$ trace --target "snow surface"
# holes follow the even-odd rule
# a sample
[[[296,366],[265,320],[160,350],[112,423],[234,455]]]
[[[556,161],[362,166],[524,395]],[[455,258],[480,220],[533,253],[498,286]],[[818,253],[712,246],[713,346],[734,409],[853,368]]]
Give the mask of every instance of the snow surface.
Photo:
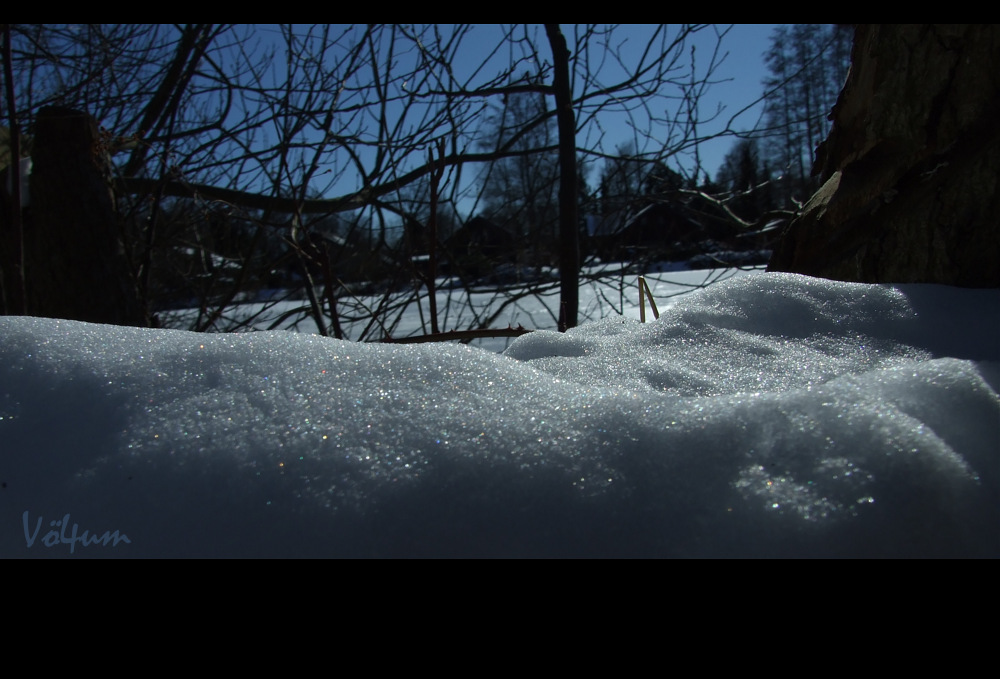
[[[0,557],[363,557],[454,556],[499,557],[735,557],[1000,556],[1000,290],[847,284],[784,274],[752,274],[682,297],[653,323],[613,317],[563,334],[541,331],[519,338],[502,355],[460,345],[363,345],[283,331],[222,335],[116,327],[38,318],[0,317]]]

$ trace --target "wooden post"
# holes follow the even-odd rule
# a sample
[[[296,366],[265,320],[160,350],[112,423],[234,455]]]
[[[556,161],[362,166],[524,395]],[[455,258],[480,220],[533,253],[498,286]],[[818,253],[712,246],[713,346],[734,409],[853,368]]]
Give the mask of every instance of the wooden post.
[[[121,226],[117,215],[110,174],[110,162],[96,123],[89,114],[66,108],[48,107],[40,110],[37,117],[33,150],[33,166],[30,182],[32,221],[24,232],[24,254],[26,278],[27,312],[31,315],[122,325],[149,325],[125,257]]]

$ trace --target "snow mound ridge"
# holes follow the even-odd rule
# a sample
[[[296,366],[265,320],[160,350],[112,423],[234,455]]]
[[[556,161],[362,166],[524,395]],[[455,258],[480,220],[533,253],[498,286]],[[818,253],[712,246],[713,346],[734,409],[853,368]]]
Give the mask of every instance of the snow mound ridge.
[[[0,319],[0,557],[487,556],[993,556],[1000,556],[1000,472],[995,443],[1000,440],[999,351],[992,336],[946,337],[939,326],[971,328],[1000,308],[1000,293],[924,286],[873,286],[831,282],[784,274],[763,274],[728,281],[680,299],[651,324],[609,319],[562,334],[538,332],[521,337],[502,355],[457,345],[366,345],[284,332],[220,335],[114,327],[38,318]],[[129,542],[86,545],[60,534],[70,526],[128,536]]]

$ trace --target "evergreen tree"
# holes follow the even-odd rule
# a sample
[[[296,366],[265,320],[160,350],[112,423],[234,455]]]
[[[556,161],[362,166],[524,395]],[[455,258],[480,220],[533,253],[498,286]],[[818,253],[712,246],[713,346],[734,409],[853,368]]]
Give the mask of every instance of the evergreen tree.
[[[606,216],[629,209],[633,211],[647,205],[654,199],[661,202],[673,198],[669,194],[683,187],[684,180],[678,173],[671,170],[661,161],[644,159],[635,154],[633,145],[629,144],[618,147],[617,156],[607,160],[601,173],[600,186],[600,202],[601,214]]]
[[[638,202],[645,192],[646,164],[635,157],[634,147],[629,144],[618,147],[616,157],[606,160],[600,177],[600,213],[605,216],[619,212]]]
[[[790,26],[779,26],[772,35],[770,48],[763,56],[771,74],[763,83],[767,91],[763,127],[758,129],[757,136],[766,140],[764,161],[778,174],[775,190],[779,204],[788,205],[792,200],[803,201],[818,187],[811,176],[813,157],[816,147],[827,135],[830,125],[827,117],[835,104],[848,70],[853,34],[850,25],[795,24]]]
[[[739,139],[727,154],[717,173],[716,185],[724,195],[729,194],[728,206],[738,216],[746,221],[754,221],[766,211],[773,209],[773,189],[768,163],[762,159],[757,139]]]

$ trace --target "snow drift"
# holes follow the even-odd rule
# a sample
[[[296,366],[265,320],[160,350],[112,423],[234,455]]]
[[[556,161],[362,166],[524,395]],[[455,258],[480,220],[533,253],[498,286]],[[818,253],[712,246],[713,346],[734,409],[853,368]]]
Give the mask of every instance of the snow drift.
[[[104,326],[39,318],[0,318],[0,557],[725,557],[1000,556],[1000,291],[927,286],[878,286],[829,282],[786,274],[760,274],[727,281],[682,298],[653,324],[613,318],[565,333],[537,332],[517,339],[503,355],[458,345],[373,345],[284,332],[220,335]]]

